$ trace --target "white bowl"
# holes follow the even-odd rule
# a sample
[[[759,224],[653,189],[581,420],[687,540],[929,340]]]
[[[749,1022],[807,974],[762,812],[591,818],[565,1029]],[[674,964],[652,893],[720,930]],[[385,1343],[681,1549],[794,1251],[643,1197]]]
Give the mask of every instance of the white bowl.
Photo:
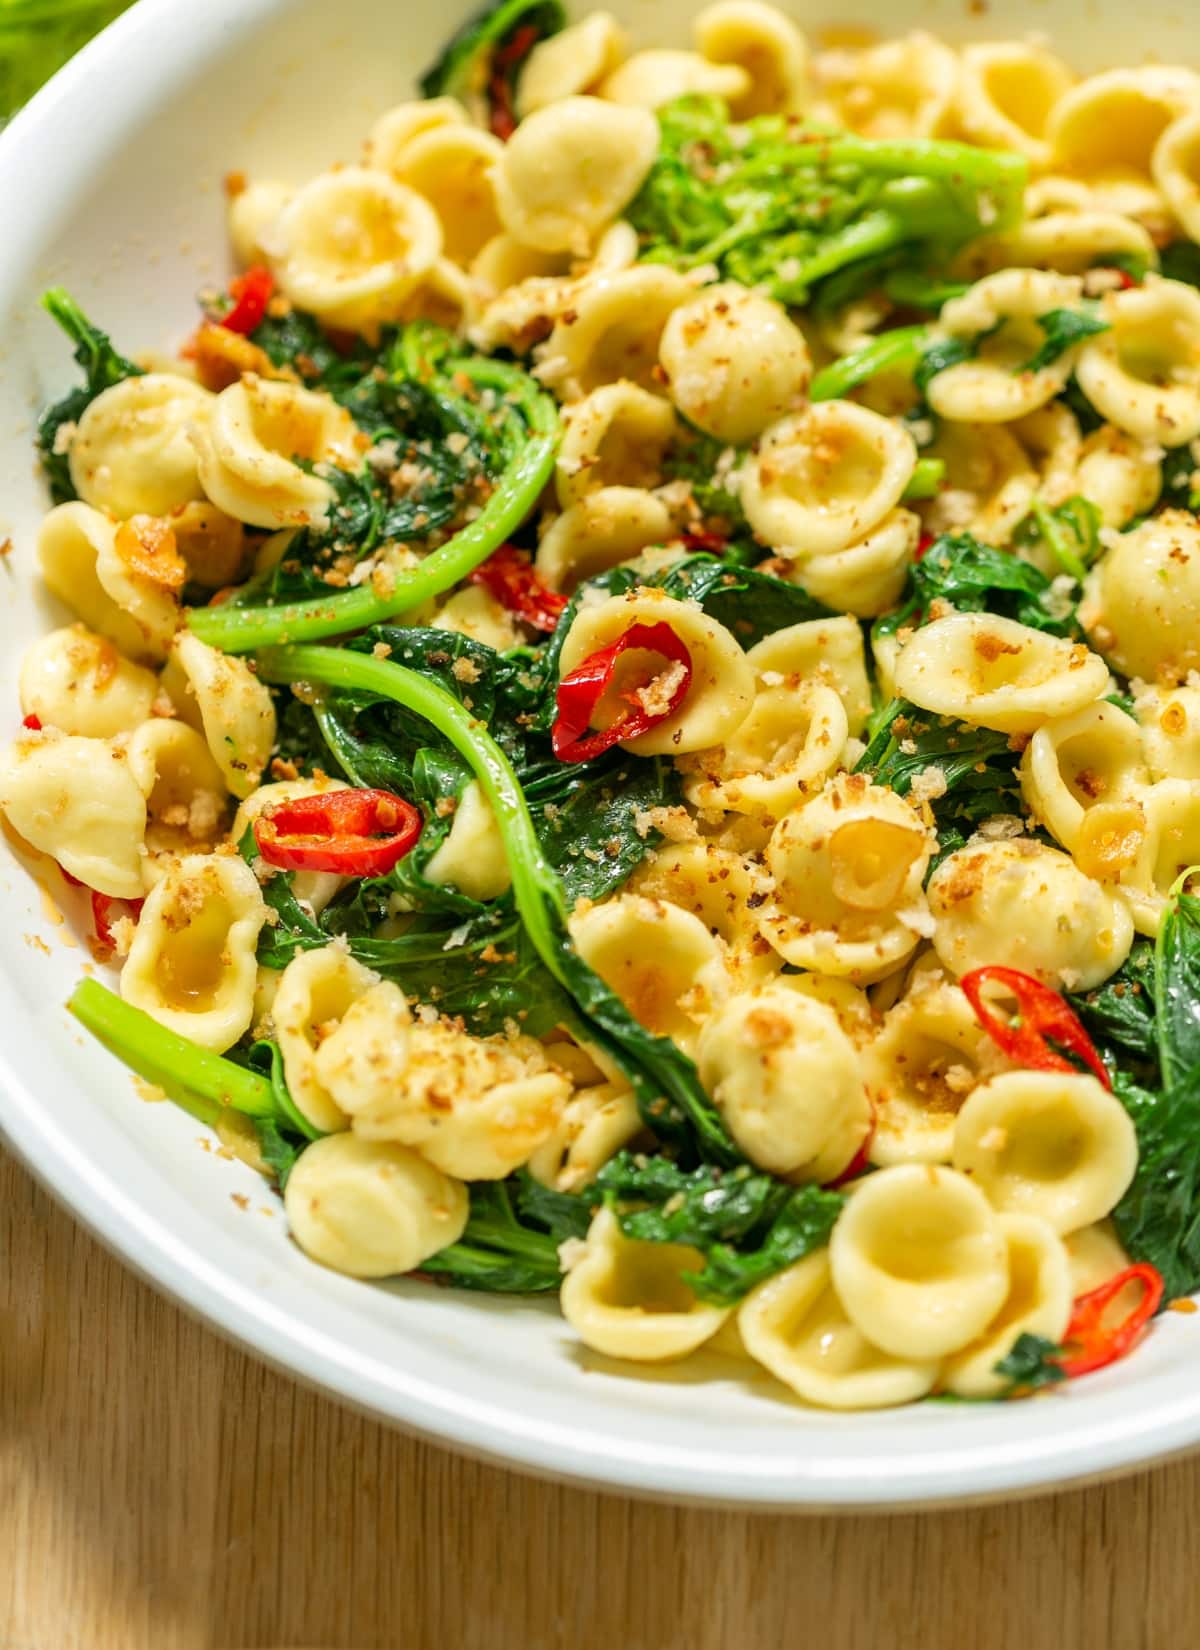
[[[533,1470],[641,1493],[777,1507],[882,1507],[1014,1494],[1128,1469],[1200,1441],[1200,1390],[1194,1372],[1199,1319],[1167,1314],[1134,1358],[1045,1401],[1004,1405],[934,1405],[849,1417],[813,1412],[787,1400],[783,1389],[717,1357],[641,1375],[582,1352],[551,1305],[467,1295],[414,1284],[368,1287],[310,1265],[288,1241],[279,1204],[250,1170],[215,1153],[186,1115],[140,1099],[127,1073],[80,1032],[61,1007],[87,956],[47,911],[37,887],[0,839],[0,1124],[19,1154],[76,1215],[159,1287],[264,1358],[359,1406],[453,1445]],[[23,646],[61,616],[38,588],[33,561],[34,528],[45,504],[31,449],[33,410],[75,381],[66,344],[35,304],[41,289],[62,281],[127,351],[179,341],[194,322],[193,291],[226,271],[221,178],[229,169],[297,181],[334,158],[351,158],[376,114],[405,96],[465,3],[443,8],[394,0],[268,0],[143,0],[57,77],[0,139],[0,198],[6,207],[0,259],[0,536],[11,535],[16,549],[0,562],[0,740],[17,727],[16,671]],[[969,20],[963,0],[858,0],[854,20],[897,31],[920,23],[956,36],[1047,30],[1087,69],[1155,53],[1186,61],[1188,5],[1133,14],[1125,0],[1008,0],[1003,15]],[[643,41],[686,41],[687,4],[616,0]],[[799,6],[804,22],[830,15],[829,0]]]

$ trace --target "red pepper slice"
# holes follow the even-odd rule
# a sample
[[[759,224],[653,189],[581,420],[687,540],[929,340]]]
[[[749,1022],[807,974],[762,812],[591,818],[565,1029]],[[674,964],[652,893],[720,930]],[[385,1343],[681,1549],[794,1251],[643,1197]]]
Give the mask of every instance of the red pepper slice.
[[[1101,1368],[1125,1356],[1139,1339],[1145,1326],[1158,1309],[1164,1292],[1163,1278],[1153,1265],[1142,1263],[1129,1266],[1097,1288],[1077,1298],[1064,1338],[1066,1355],[1056,1360],[1067,1376],[1073,1378]],[[1106,1309],[1128,1284],[1137,1282],[1143,1286],[1143,1297],[1124,1320],[1115,1325],[1106,1327],[1103,1320]]]
[[[495,50],[492,56],[488,88],[489,123],[492,133],[502,141],[508,141],[517,125],[513,101],[515,70],[538,42],[539,30],[534,24],[526,24],[516,30],[509,41]]]
[[[31,713],[23,718],[21,726],[29,731],[42,731],[43,725],[39,717],[35,714]]]
[[[682,533],[679,540],[689,552],[721,555],[728,547],[728,538],[717,533],[703,530]]]
[[[1078,1068],[1046,1041],[1048,1036],[1083,1062],[1107,1089],[1113,1089],[1108,1072],[1079,1019],[1061,996],[1025,972],[990,964],[964,975],[959,983],[983,1029],[1002,1052],[1016,1063],[1030,1068],[1076,1072]],[[983,988],[990,982],[1001,986],[1017,1000],[1019,1021],[1010,1025],[994,1014],[983,1000]]]
[[[127,905],[135,919],[140,915],[144,903],[143,899],[124,900],[103,894],[93,889],[91,893],[91,904],[96,937],[100,944],[110,950],[115,949],[115,941],[110,919],[112,908],[116,905]]]
[[[484,588],[506,609],[531,627],[540,631],[552,632],[567,604],[567,597],[548,588],[533,567],[530,556],[510,545],[503,545],[472,571],[469,581]]]
[[[936,541],[936,536],[929,532],[923,532],[920,536],[913,557],[914,561],[921,561]]]
[[[874,1102],[870,1102],[870,1119],[868,1129],[857,1151],[849,1163],[836,1178],[826,1184],[826,1189],[835,1190],[850,1182],[866,1171],[869,1166],[869,1152],[877,1127],[877,1111]]]
[[[691,652],[666,622],[650,624],[635,623],[612,645],[593,653],[559,682],[557,697],[558,716],[551,733],[553,753],[562,762],[588,761],[623,741],[637,737],[662,723],[675,713],[690,688],[692,673]],[[663,711],[647,711],[636,688],[621,694],[632,709],[604,730],[588,733],[595,707],[611,683],[619,657],[629,649],[644,649],[683,667]]]
[[[274,278],[264,266],[256,265],[230,280],[229,291],[233,304],[229,311],[220,318],[220,324],[229,330],[244,335],[250,334],[261,324],[275,288]]]
[[[423,819],[421,812],[405,800],[386,791],[370,789],[342,789],[285,801],[266,811],[254,823],[255,840],[263,860],[279,869],[328,871],[355,877],[386,875],[411,849],[421,834]]]

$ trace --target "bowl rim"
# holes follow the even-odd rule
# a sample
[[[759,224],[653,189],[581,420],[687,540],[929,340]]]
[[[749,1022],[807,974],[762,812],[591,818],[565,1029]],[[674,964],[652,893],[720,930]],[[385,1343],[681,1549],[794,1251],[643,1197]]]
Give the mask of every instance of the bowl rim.
[[[979,1444],[952,1427],[938,1450],[880,1449],[869,1468],[823,1456],[819,1469],[792,1460],[786,1480],[771,1457],[650,1447],[643,1436],[622,1441],[505,1405],[475,1400],[350,1348],[262,1296],[172,1231],[70,1136],[8,1057],[9,1038],[28,1030],[14,1001],[11,1013],[0,992],[0,1135],[63,1206],[133,1270],[211,1327],[275,1368],[365,1412],[486,1461],[589,1487],[696,1504],[807,1512],[919,1509],[1048,1492],[1128,1472],[1200,1445],[1200,1387],[1151,1406],[1138,1406],[1135,1392],[1125,1392],[1119,1411],[1098,1422],[1089,1403],[1063,1404],[1060,1427],[1047,1440],[1021,1436]],[[134,131],[153,106],[153,85],[122,73],[122,99],[103,93],[113,74],[153,48],[197,69],[287,7],[290,0],[211,0],[203,7],[180,9],[174,0],[138,0],[53,77],[0,134],[0,197],[21,200],[20,231],[0,247],[0,289],[24,247],[46,224],[54,202],[28,189],[27,156],[45,151],[71,180],[87,178],[89,145],[61,146],[60,115],[68,103],[78,131],[83,117],[110,133]]]

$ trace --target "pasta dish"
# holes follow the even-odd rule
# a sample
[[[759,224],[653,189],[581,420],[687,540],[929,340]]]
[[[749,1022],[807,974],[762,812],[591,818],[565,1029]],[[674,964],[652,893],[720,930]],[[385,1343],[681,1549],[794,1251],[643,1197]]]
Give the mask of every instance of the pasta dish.
[[[69,1006],[96,1038],[275,1184],[299,1249],[347,1277],[559,1298],[566,1323],[591,1351],[636,1366],[711,1351],[755,1363],[806,1404],[844,1410],[1055,1391],[1125,1356],[1200,1285],[1200,820],[1200,73],[1161,64],[1080,76],[1043,41],[816,43],[764,0],[718,0],[695,15],[691,46],[636,48],[608,12],[568,20],[558,0],[503,0],[454,35],[420,87],[315,179],[225,178],[235,276],[185,312],[171,352],[127,354],[59,287],[42,300],[72,342],[83,379],[42,413],[36,441],[50,502],[31,552],[63,622],[31,645],[20,667],[20,726],[0,763],[0,813],[27,866],[89,920],[94,959]]]

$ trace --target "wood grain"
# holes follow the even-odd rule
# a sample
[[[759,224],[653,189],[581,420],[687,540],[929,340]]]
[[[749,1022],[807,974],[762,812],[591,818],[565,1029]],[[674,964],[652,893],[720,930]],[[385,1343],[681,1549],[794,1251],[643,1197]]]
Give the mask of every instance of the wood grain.
[[[558,1650],[764,1650],[813,1644],[831,1650],[1190,1650],[1200,1641],[1200,1597],[1192,1533],[1200,1503],[1200,1461],[1175,1465],[1114,1485],[1012,1507],[889,1518],[788,1518],[673,1509],[539,1483],[457,1458],[352,1414],[258,1366],[156,1296],[93,1243],[12,1161],[0,1155],[0,1650]]]

